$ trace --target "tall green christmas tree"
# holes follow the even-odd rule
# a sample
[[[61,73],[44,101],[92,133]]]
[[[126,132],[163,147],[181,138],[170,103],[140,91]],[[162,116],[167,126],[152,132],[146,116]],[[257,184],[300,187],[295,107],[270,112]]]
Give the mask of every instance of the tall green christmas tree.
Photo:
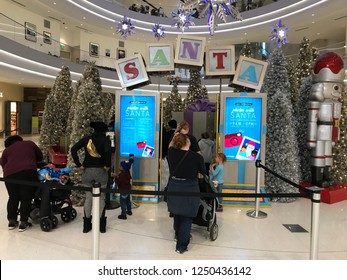
[[[340,139],[338,140],[333,148],[333,165],[331,171],[331,176],[336,182],[340,182],[347,183],[347,171],[346,173],[347,167],[347,100],[346,93],[347,95],[346,88],[342,94],[343,98],[342,97],[340,101],[342,104],[341,116],[340,121]]]
[[[184,101],[184,107],[186,108],[191,104],[196,102],[197,100],[202,99],[208,99],[207,91],[206,91],[202,89],[200,69],[194,69],[190,70],[190,76],[189,85],[187,91],[187,95]]]
[[[240,54],[238,55],[243,56],[250,58],[253,58],[254,55],[252,54],[254,53],[250,43],[248,40],[243,46],[241,50],[240,49]]]
[[[299,92],[298,99],[294,108],[294,115],[295,127],[296,135],[298,143],[298,152],[300,164],[301,176],[300,182],[311,182],[310,157],[310,151],[307,146],[308,132],[308,107],[309,98],[312,86],[312,75],[303,79]]]
[[[287,68],[288,76],[290,87],[290,92],[292,105],[295,106],[296,103],[299,95],[298,88],[299,88],[297,80],[295,65],[294,61],[290,58],[287,58]]]
[[[183,105],[182,98],[178,91],[178,89],[177,82],[173,82],[172,85],[172,89],[168,97],[165,102],[164,116],[163,119],[164,124],[167,124],[172,118],[172,112],[181,112],[183,109]]]
[[[48,146],[60,144],[60,137],[66,135],[67,122],[71,103],[72,93],[73,93],[71,77],[69,67],[63,66],[61,70],[57,76],[53,87],[45,102],[45,106],[40,133],[40,147],[46,157],[47,151]]]
[[[268,96],[267,103],[267,126],[266,149],[266,160],[265,165],[278,174],[298,184],[300,177],[299,162],[297,151],[297,144],[293,120],[293,111],[290,99],[288,75],[286,61],[282,51],[276,48],[271,54],[269,58],[269,63],[264,81],[262,92],[267,92]],[[296,188],[288,184],[269,173],[265,173],[265,182],[267,193],[295,193],[299,191]],[[295,198],[284,198],[274,198],[273,201],[286,202],[290,202],[295,200]]]
[[[303,79],[311,75],[312,73],[312,69],[315,59],[317,58],[316,54],[316,50],[314,50],[311,46],[310,40],[305,37],[304,37],[300,44],[300,48],[296,69],[297,82],[299,86],[300,86]]]

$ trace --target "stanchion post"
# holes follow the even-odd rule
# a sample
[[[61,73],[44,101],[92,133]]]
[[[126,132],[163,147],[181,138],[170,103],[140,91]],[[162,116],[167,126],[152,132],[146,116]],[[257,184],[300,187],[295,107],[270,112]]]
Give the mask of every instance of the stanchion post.
[[[311,209],[311,224],[310,245],[310,260],[317,260],[318,258],[319,236],[319,222],[320,212],[321,192],[321,188],[315,187],[308,188],[313,191],[311,200],[312,204]]]
[[[262,219],[267,217],[267,213],[260,211],[259,210],[260,200],[259,202],[259,197],[256,197],[255,200],[255,210],[251,210],[247,212],[247,216],[254,218]],[[256,161],[256,185],[255,192],[256,194],[260,193],[260,164],[259,166],[260,161]]]
[[[100,204],[101,188],[101,184],[98,182],[94,182],[92,189],[92,198],[93,196],[92,203],[92,259],[94,260],[98,260],[99,258],[100,234],[99,227],[100,229]]]

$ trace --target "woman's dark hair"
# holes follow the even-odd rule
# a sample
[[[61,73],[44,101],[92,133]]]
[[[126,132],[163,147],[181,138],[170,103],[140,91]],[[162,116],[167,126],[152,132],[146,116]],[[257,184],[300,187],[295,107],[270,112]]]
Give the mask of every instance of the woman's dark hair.
[[[23,138],[21,136],[17,135],[12,135],[14,136],[9,136],[4,142],[5,149],[6,148],[10,146],[16,142],[21,141],[23,141]]]
[[[209,133],[207,132],[205,132],[201,134],[202,139],[209,139],[210,137]]]
[[[172,143],[174,148],[179,149],[180,149],[186,145],[188,136],[184,134],[180,133],[176,135],[175,135],[172,141],[173,141]]]

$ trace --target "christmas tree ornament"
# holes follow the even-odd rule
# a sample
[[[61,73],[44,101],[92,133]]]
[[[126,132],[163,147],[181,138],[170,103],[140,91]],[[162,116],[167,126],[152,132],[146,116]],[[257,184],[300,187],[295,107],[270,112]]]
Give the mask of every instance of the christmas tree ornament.
[[[126,16],[124,16],[123,20],[119,21],[118,20],[116,24],[117,26],[117,33],[118,33],[125,39],[127,39],[129,35],[135,34],[134,28],[135,30],[135,24]]]
[[[270,40],[276,41],[277,43],[278,48],[281,48],[281,46],[288,42],[287,36],[288,30],[288,28],[284,25],[282,25],[282,20],[280,19],[277,24],[276,24],[271,27],[272,29]]]
[[[196,10],[186,10],[183,5],[180,5],[180,6],[177,12],[172,12],[172,15],[175,20],[177,20],[171,25],[178,28],[182,30],[182,34],[187,27],[188,30],[189,26],[194,26],[195,24],[191,19],[196,12]]]
[[[164,34],[165,28],[163,27],[158,23],[156,23],[152,29],[154,36],[158,41],[162,38],[164,38],[165,34],[165,32]]]

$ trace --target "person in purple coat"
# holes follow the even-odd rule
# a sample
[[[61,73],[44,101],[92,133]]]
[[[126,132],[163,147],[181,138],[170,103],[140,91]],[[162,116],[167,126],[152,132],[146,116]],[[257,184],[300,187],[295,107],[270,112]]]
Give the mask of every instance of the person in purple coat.
[[[39,147],[33,141],[23,141],[22,137],[18,135],[8,136],[4,143],[5,149],[0,160],[0,164],[3,170],[4,178],[20,180],[27,182],[33,182],[38,181],[37,168],[37,163],[43,160],[43,155]],[[27,185],[19,183],[7,182],[5,181],[6,188],[9,196],[7,207],[7,218],[9,222],[8,226],[9,230],[14,230],[19,224],[19,231],[22,232],[29,228],[32,224],[28,222],[31,209],[31,202],[37,187],[35,186]],[[20,225],[17,220],[18,210],[19,206],[20,218]]]

